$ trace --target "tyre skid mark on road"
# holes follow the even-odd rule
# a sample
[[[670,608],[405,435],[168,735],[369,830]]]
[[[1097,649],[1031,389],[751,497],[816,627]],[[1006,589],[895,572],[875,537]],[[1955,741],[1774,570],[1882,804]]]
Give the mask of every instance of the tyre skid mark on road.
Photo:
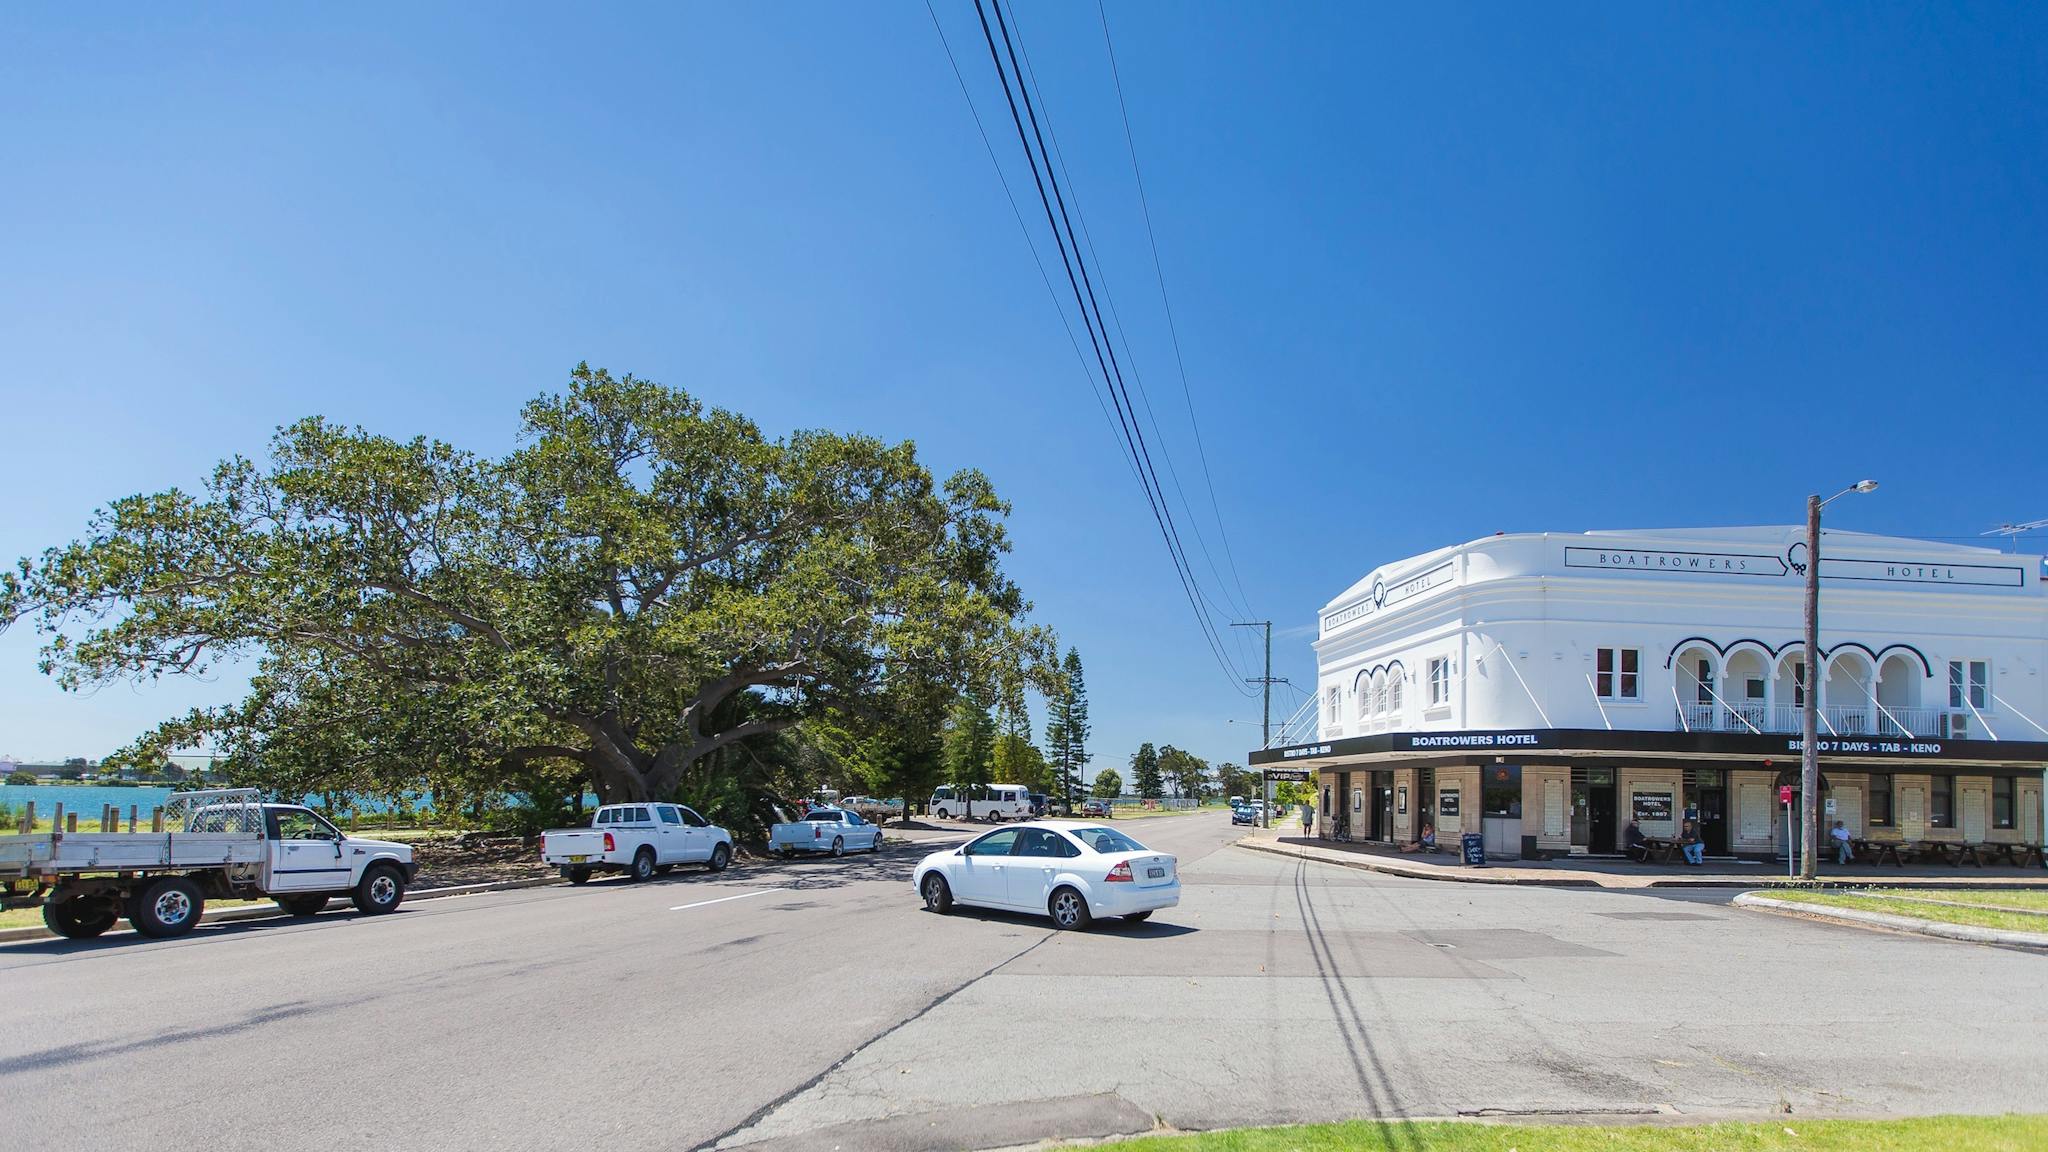
[[[1059,933],[1048,928],[1039,939],[941,994],[916,1012],[863,1041],[830,1065],[786,1092],[764,1104],[739,1122],[695,1146],[691,1152],[708,1152],[732,1137],[758,1124],[779,1108],[817,1086],[869,1048],[919,1021],[964,991],[1027,955]]]

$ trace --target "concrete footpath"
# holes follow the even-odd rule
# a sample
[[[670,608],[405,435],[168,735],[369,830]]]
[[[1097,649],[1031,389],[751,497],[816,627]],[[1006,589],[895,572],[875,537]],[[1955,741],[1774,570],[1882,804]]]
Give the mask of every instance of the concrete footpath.
[[[1304,837],[1293,822],[1270,829],[1253,829],[1237,843],[1240,847],[1410,878],[1476,884],[1623,889],[1670,888],[1706,888],[1839,887],[2048,889],[2048,871],[2037,869],[1918,869],[1910,871],[1865,867],[1852,871],[1830,870],[1814,881],[1795,880],[1764,866],[1717,867],[1716,861],[1701,869],[1678,866],[1641,865],[1630,861],[1573,861],[1489,864],[1481,867],[1464,865],[1454,850],[1430,855],[1402,854],[1384,847],[1334,843]]]

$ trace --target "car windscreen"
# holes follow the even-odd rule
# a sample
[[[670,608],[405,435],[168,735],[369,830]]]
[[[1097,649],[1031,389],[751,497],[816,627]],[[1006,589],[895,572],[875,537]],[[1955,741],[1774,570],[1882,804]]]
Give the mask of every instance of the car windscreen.
[[[1103,854],[1132,851],[1146,851],[1145,846],[1121,832],[1105,827],[1085,827],[1072,830],[1072,834],[1096,852]]]

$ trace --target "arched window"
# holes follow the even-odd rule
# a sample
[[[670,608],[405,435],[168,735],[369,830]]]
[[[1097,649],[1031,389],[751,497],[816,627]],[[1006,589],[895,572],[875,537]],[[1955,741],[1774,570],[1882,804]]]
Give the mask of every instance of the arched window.
[[[1374,712],[1376,716],[1384,716],[1388,709],[1388,676],[1383,673],[1375,677],[1374,686]]]
[[[1398,715],[1402,712],[1402,686],[1405,674],[1397,670],[1390,673],[1390,678],[1388,696],[1388,710],[1391,714]]]

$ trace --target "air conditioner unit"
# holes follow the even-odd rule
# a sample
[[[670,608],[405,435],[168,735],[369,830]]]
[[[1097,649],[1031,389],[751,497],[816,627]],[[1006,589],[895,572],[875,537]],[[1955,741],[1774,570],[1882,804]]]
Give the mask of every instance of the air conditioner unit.
[[[1954,739],[1969,739],[1969,734],[1968,726],[1971,715],[1967,712],[1947,713],[1945,738]]]

